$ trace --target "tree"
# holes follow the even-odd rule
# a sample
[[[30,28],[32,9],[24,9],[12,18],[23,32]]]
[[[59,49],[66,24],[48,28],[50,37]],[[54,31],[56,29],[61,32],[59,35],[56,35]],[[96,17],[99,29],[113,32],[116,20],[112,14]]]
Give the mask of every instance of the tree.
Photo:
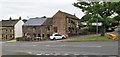
[[[115,21],[118,21],[119,24],[120,20],[120,1],[116,3],[113,3],[114,7],[113,11],[114,9],[114,12],[118,15],[114,17]]]
[[[118,21],[119,24],[120,20],[120,15],[118,15],[114,17],[115,21]]]
[[[103,1],[99,1],[99,2],[83,1],[83,2],[81,2],[79,1],[73,4],[75,7],[82,9],[82,11],[88,16],[89,14],[92,17],[88,18],[88,20],[87,20],[89,24],[91,21],[93,21],[93,20],[98,20],[98,21],[101,21],[103,25],[102,25],[102,29],[101,29],[101,36],[104,36],[105,35],[106,29],[107,26],[109,26],[111,24],[112,20],[111,16],[115,14],[116,12],[119,12],[119,10],[113,8],[115,8],[116,3],[118,3],[118,2],[103,2]],[[118,8],[117,6],[116,8]],[[85,20],[84,17],[83,18]],[[115,11],[117,11],[115,12]],[[117,4],[118,5],[118,4]]]

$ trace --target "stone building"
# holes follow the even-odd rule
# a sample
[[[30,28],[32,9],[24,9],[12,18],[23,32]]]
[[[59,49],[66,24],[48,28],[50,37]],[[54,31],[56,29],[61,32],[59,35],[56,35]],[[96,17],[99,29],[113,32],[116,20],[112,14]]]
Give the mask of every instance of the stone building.
[[[12,40],[17,38],[18,37],[22,37],[22,25],[25,23],[20,19],[14,19],[10,18],[9,20],[4,20],[0,21],[1,24],[0,29],[1,33],[0,34],[0,40],[4,40],[2,41],[7,40]]]
[[[81,22],[80,24],[80,19],[78,18],[74,15],[64,12],[63,12],[59,10],[52,18],[53,20],[53,24],[52,24],[54,32],[55,33],[63,34],[64,35],[68,37],[69,36],[75,35],[79,34],[80,30],[80,26]]]
[[[26,39],[33,40],[42,40],[50,38],[49,37],[52,33],[52,20],[53,19],[44,17],[42,18],[37,17],[35,18],[30,18],[23,26],[23,34]]]

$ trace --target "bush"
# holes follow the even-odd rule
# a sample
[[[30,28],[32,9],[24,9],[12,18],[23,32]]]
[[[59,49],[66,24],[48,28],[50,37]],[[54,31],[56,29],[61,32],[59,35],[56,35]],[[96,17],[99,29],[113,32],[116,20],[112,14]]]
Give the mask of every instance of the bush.
[[[80,33],[78,34],[81,35],[85,35],[90,34],[90,33],[87,28],[85,29],[81,29]]]
[[[88,31],[92,33],[96,33],[96,26],[92,26],[88,28]],[[98,27],[98,33],[100,33],[101,27]]]

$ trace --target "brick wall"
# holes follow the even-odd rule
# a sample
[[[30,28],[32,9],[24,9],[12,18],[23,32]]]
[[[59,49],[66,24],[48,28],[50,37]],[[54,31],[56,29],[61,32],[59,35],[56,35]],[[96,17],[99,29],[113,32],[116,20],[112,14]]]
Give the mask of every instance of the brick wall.
[[[57,27],[57,32],[53,31],[56,33],[62,34],[66,36],[68,36],[66,32],[66,21],[65,17],[63,13],[57,12],[59,13],[56,13],[53,17],[53,27]],[[55,30],[55,29],[54,28],[54,30]]]
[[[57,33],[62,34],[68,37],[68,36],[77,35],[80,32],[80,27],[77,27],[77,23],[78,23],[78,25],[80,25],[80,19],[78,19],[76,18],[75,20],[74,18],[68,17],[65,14],[59,11],[59,12],[58,12],[53,16],[53,27],[57,27]],[[69,31],[69,27],[73,28],[73,31]],[[73,24],[70,21],[73,21],[75,24]],[[54,29],[55,30],[55,29]],[[55,32],[55,31],[54,32]]]

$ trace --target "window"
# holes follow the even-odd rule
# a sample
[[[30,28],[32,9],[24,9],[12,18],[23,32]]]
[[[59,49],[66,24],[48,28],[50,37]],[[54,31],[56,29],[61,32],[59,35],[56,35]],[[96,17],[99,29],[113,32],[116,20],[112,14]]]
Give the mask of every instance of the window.
[[[32,30],[34,31],[32,32],[35,32],[36,28],[34,26]]]
[[[54,32],[57,32],[57,27],[54,27]]]
[[[11,32],[11,29],[8,31]]]
[[[76,28],[72,28],[73,32],[75,29]]]
[[[7,33],[7,28],[6,31]]]
[[[7,36],[6,34],[6,38],[7,40]]]
[[[39,35],[38,33],[38,37],[41,37],[40,33]]]
[[[12,35],[9,36],[12,37]]]
[[[71,20],[69,18],[68,22],[71,23]]]
[[[71,31],[71,27],[69,27],[68,30]]]
[[[33,34],[34,37],[36,37],[36,34]]]
[[[3,37],[4,37],[3,33],[2,36]]]
[[[47,34],[47,37],[50,37],[50,34]]]
[[[42,37],[44,37],[44,34],[42,34]]]
[[[48,29],[49,30],[50,30],[50,26],[46,28]]]
[[[12,33],[15,33],[13,32],[15,31],[11,30]]]

